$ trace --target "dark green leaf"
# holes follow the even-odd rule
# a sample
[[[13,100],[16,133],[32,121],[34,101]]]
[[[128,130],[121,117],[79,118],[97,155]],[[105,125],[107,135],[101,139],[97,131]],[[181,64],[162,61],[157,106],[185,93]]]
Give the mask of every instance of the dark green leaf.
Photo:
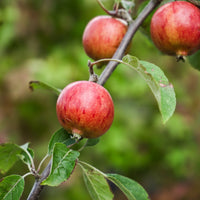
[[[128,178],[121,175],[115,174],[107,174],[107,178],[117,186],[121,189],[121,191],[125,194],[128,199],[129,200],[149,200],[148,194],[147,193],[142,186],[138,183]]]
[[[173,114],[176,106],[176,101],[175,92],[172,84],[170,83],[169,82],[167,78],[161,69],[157,66],[151,63],[144,61],[140,61],[135,57],[129,55],[125,55],[122,60],[123,60],[128,66],[137,71],[146,82],[152,91],[156,99],[162,116],[163,122],[164,123],[166,123]]]
[[[64,128],[62,128],[60,129],[54,133],[50,140],[48,148],[48,154],[51,155],[54,147],[55,142],[56,143],[62,143],[66,145],[67,146],[75,143],[76,141],[75,139],[71,138],[72,135],[67,132]]]
[[[22,152],[22,149],[18,148],[20,147],[14,144],[6,143],[8,144],[1,144],[0,147],[0,172],[2,173],[6,173],[15,163],[15,162],[19,160],[19,158],[20,157],[16,156]]]
[[[11,175],[2,179],[0,183],[0,199],[5,200],[19,200],[23,192],[24,188],[24,178],[18,175]]]
[[[52,163],[50,175],[47,178],[47,179],[42,182],[43,185],[56,186],[57,186],[68,179],[70,176],[74,168],[76,163],[76,159],[77,159],[80,153],[77,151],[72,150],[67,148],[65,144],[60,143],[56,143],[54,146],[53,153],[53,161]]]
[[[61,90],[50,85],[40,81],[30,81],[29,84],[29,88],[32,90],[38,89],[39,88],[51,91],[57,94],[58,95],[60,94]]]
[[[89,138],[89,140],[88,138],[85,146],[93,146],[97,144],[100,140],[100,138]]]
[[[111,191],[108,183],[105,178],[103,173],[98,170],[90,165],[89,164],[85,165],[86,163],[81,162],[79,163],[83,171],[83,173],[84,181],[91,196],[93,200],[111,200],[113,199],[113,195]],[[83,163],[84,165],[84,166],[82,165]]]
[[[190,56],[188,56],[188,59],[191,65],[191,66],[200,71],[200,50],[198,51],[197,52]]]

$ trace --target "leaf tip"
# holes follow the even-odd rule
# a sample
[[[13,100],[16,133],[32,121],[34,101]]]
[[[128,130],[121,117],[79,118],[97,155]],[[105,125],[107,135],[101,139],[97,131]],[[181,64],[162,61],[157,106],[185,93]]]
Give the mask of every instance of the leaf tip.
[[[34,87],[33,84],[39,84],[39,81],[29,81],[29,89],[32,91],[34,91]]]

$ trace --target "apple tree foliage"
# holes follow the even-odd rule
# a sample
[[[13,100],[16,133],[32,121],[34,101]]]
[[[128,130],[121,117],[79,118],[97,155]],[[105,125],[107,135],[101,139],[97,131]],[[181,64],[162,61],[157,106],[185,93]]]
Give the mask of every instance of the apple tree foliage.
[[[137,182],[119,174],[105,173],[86,162],[79,159],[80,154],[83,149],[91,146],[95,146],[100,140],[100,138],[92,139],[82,139],[81,147],[75,147],[81,140],[74,139],[67,131],[62,128],[53,133],[48,145],[46,155],[37,168],[34,162],[34,151],[29,146],[29,142],[23,145],[19,145],[11,143],[0,144],[0,172],[3,174],[9,171],[17,161],[21,160],[28,167],[28,172],[23,175],[10,175],[3,178],[0,183],[0,199],[9,200],[19,200],[24,190],[25,178],[29,175],[33,175],[37,181],[39,179],[39,185],[53,186],[57,186],[68,180],[71,175],[77,167],[80,167],[82,171],[84,181],[91,197],[95,200],[110,200],[114,198],[109,183],[115,184],[124,194],[129,200],[148,200],[149,198],[147,193],[143,187]],[[141,76],[152,92],[157,102],[161,115],[163,123],[167,122],[173,114],[176,107],[176,97],[173,85],[168,79],[160,67],[154,64],[140,59],[131,55],[125,55],[122,59],[117,61],[122,65],[130,68]],[[50,91],[58,95],[62,90],[40,81],[30,81],[29,85],[32,90],[40,89],[41,88]],[[128,11],[135,6],[134,1],[116,0],[116,4],[120,3],[122,7]],[[198,52],[188,58],[191,63],[195,68],[199,69],[200,51]],[[41,166],[48,157],[50,160],[50,171],[44,178],[41,170]],[[150,14],[141,26],[141,28],[146,35],[149,36],[149,25],[152,14]],[[147,2],[145,1],[138,9],[138,13],[142,10]],[[48,169],[47,165],[44,171]]]
[[[148,195],[141,185],[134,181],[128,178],[118,174],[105,174],[89,164],[79,160],[80,150],[74,150],[70,147],[77,143],[76,139],[71,138],[71,135],[62,128],[53,134],[48,147],[46,157],[52,157],[52,163],[51,170],[47,178],[41,182],[42,185],[57,186],[68,179],[77,165],[81,167],[85,183],[90,194],[93,199],[112,199],[114,195],[110,192],[108,181],[112,182],[121,189],[128,199],[132,200],[143,200],[148,199]],[[164,124],[173,114],[176,103],[174,88],[161,69],[157,66],[146,61],[141,61],[137,58],[129,55],[125,55],[122,60],[123,65],[129,67],[137,72],[146,82],[155,96]],[[24,178],[28,175],[33,174],[37,177],[40,177],[39,171],[40,167],[36,170],[33,159],[34,155],[33,150],[28,147],[28,143],[21,146],[7,143],[0,146],[0,169],[2,173],[6,172],[20,159],[27,165],[30,172],[23,176],[13,175],[6,177],[0,182],[0,194],[3,199],[9,199],[11,195],[15,195],[15,199],[19,199],[23,191],[24,183]],[[40,88],[46,89],[58,94],[60,90],[45,83],[40,81],[30,81],[30,88],[34,90]],[[95,145],[99,142],[99,138],[95,139],[85,139],[86,141],[81,150],[86,147]],[[5,184],[7,185],[5,190]]]

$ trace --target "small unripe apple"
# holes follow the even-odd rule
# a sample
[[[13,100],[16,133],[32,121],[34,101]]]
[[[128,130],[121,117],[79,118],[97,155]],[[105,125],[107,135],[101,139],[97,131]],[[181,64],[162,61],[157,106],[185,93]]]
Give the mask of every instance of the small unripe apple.
[[[91,58],[95,60],[106,58],[112,58],[112,57],[120,44],[124,36],[128,29],[127,22],[121,19],[110,17],[112,16],[98,16],[94,18],[87,24],[87,25],[84,31],[82,40],[84,49],[87,55]]]
[[[200,9],[188,2],[184,1],[175,1],[163,5],[155,12],[152,18],[150,27],[151,37],[158,49],[164,53],[171,55],[176,55],[177,57],[186,56],[192,54],[200,48]]]
[[[100,136],[104,134],[110,127],[113,121],[114,115],[114,107],[112,99],[108,91],[102,86],[96,83],[88,81],[78,81],[70,84],[65,87],[60,94],[58,98],[56,106],[57,116],[60,123],[66,130],[73,134],[78,135],[82,137],[89,138],[95,138]]]

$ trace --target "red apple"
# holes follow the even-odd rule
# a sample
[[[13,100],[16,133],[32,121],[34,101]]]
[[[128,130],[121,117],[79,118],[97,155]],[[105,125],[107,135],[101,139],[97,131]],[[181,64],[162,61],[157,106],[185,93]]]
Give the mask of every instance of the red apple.
[[[192,54],[200,48],[200,9],[188,2],[184,1],[175,1],[166,4],[160,7],[154,14],[152,18],[150,27],[151,37],[158,49],[159,49],[164,53],[171,55],[176,55],[177,57],[186,56]]]
[[[58,119],[61,125],[69,132],[73,134],[77,134],[83,137],[88,138],[95,138],[100,136],[104,134],[110,127],[113,121],[114,115],[114,107],[112,99],[110,95],[106,89],[100,85],[96,83],[88,81],[78,81],[70,84],[65,87],[60,94],[58,98],[56,108]]]
[[[120,44],[128,28],[127,23],[126,21],[108,16],[98,16],[94,18],[87,24],[87,25],[84,31],[82,40],[84,49],[88,56],[93,59],[96,60],[106,58],[112,58],[116,50]]]

